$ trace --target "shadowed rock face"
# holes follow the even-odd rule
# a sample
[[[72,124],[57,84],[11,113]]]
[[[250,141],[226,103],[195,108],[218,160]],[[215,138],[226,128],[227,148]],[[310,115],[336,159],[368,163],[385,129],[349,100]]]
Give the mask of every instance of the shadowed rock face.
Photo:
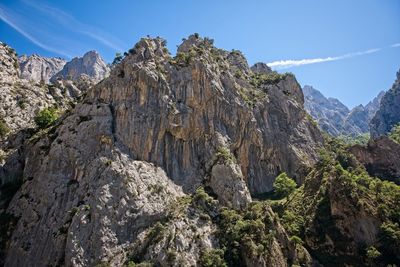
[[[375,138],[386,134],[390,132],[395,125],[400,122],[400,70],[397,74],[397,78],[392,87],[383,97],[378,110],[373,118],[370,123],[370,131],[371,137]]]
[[[21,74],[21,78],[39,83],[40,82],[49,83],[51,77],[58,73],[62,69],[66,62],[64,59],[58,58],[48,58],[39,56],[34,54],[28,57],[29,56],[24,55],[18,58]]]
[[[186,209],[174,217],[169,216],[187,194],[192,193],[200,184],[209,187],[221,204],[238,210],[246,208],[251,200],[250,195],[270,191],[275,178],[282,170],[301,182],[306,172],[316,161],[317,150],[323,144],[320,132],[307,117],[303,107],[303,95],[300,87],[293,75],[283,75],[272,82],[265,77],[254,81],[255,75],[240,52],[230,53],[213,47],[211,40],[191,36],[180,46],[178,56],[173,60],[167,52],[162,39],[142,39],[125,59],[113,69],[110,76],[89,90],[83,102],[46,135],[30,143],[25,157],[24,182],[7,209],[7,213],[18,219],[6,249],[5,266],[55,265],[78,266],[95,265],[103,260],[120,267],[132,252],[142,259],[151,259],[161,266],[168,265],[167,251],[173,249],[184,266],[196,265],[201,251],[208,248],[218,248],[215,223],[200,220],[199,211]],[[289,239],[279,223],[270,218],[272,229],[281,229],[278,236],[273,238],[273,252],[266,257],[248,258],[249,266],[287,266]],[[154,236],[161,229],[154,223],[166,219],[165,227],[170,236]]]
[[[73,59],[69,62],[65,64],[63,68],[51,78],[50,82],[55,82],[57,79],[70,80],[74,81],[78,79],[83,75],[86,75],[90,78],[95,82],[98,82],[109,75],[110,69],[101,57],[96,51],[89,51],[82,56],[84,57],[77,57]]]
[[[400,145],[387,137],[381,137],[375,140],[371,140],[366,147],[358,145],[356,145],[350,148],[350,152],[356,156],[357,160],[363,164],[370,175],[378,177],[400,184]]]

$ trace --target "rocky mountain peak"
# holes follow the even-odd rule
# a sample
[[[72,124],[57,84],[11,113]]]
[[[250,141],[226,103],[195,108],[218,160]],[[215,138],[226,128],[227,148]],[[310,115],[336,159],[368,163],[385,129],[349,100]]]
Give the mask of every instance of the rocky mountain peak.
[[[272,72],[272,70],[267,64],[260,62],[256,63],[251,67],[251,70],[255,73],[259,73],[268,74]]]
[[[90,51],[86,53],[81,57],[74,58],[69,62],[66,63],[63,68],[50,79],[51,83],[58,79],[78,80],[80,76],[84,74],[88,76],[95,82],[97,82],[108,76],[109,72],[109,68],[100,55],[95,51]]]
[[[182,43],[178,46],[177,52],[184,52],[182,53],[189,52],[190,48],[199,47],[204,41],[204,39],[197,34],[193,34],[188,37],[189,38],[184,38]],[[212,44],[211,42],[210,44]]]
[[[18,58],[21,74],[21,78],[32,81],[36,82],[40,82],[49,83],[50,79],[57,73],[62,69],[66,62],[64,59],[58,58],[49,58],[40,56],[36,54],[32,54],[31,56],[24,55]]]

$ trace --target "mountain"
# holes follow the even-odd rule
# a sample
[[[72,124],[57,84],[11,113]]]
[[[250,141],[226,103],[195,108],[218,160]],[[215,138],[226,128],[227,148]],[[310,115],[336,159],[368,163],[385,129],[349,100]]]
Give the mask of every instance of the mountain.
[[[211,40],[191,36],[179,47],[177,58],[171,58],[162,39],[142,39],[125,59],[111,71],[111,75],[88,91],[87,95],[51,134],[44,136],[27,151],[23,175],[24,185],[11,202],[7,210],[11,215],[19,218],[12,233],[5,260],[5,266],[33,264],[55,265],[60,264],[92,265],[104,260],[119,266],[129,257],[145,260],[150,258],[160,264],[166,264],[172,253],[184,265],[192,265],[199,259],[201,250],[218,249],[217,225],[203,215],[202,207],[213,210],[216,202],[197,189],[201,184],[212,191],[218,203],[235,210],[245,209],[250,205],[251,195],[270,191],[275,177],[283,170],[301,182],[306,172],[316,161],[316,152],[322,144],[322,137],[303,109],[303,97],[301,89],[294,76],[274,73],[272,77],[251,71],[243,55],[237,51],[227,52],[213,47]],[[266,205],[265,220],[271,220],[269,227],[277,232],[267,250],[274,251],[272,257],[245,256],[243,260],[249,263],[264,262],[286,266],[286,257],[295,259],[294,248],[278,222],[272,223],[272,210]],[[191,195],[195,204],[190,204]]]
[[[343,131],[343,123],[346,117],[350,112],[348,108],[338,100],[334,98],[327,98],[321,93],[317,90],[311,86],[305,85],[303,88],[305,103],[304,107],[309,113],[317,122],[320,128],[330,134],[334,136],[340,135]]]
[[[185,39],[179,47],[176,55],[172,58],[162,38],[142,38],[112,69],[109,76],[92,86],[82,89],[72,80],[56,80],[60,84],[71,83],[82,91],[79,97],[61,99],[60,106],[71,100],[70,108],[60,108],[58,119],[44,125],[33,118],[36,124],[15,126],[10,134],[1,129],[0,147],[4,148],[0,170],[0,266],[264,266],[385,266],[399,263],[398,213],[400,186],[380,178],[370,177],[373,172],[380,175],[382,167],[391,163],[376,158],[376,152],[386,156],[386,150],[351,151],[350,147],[332,137],[324,136],[305,110],[303,92],[294,75],[289,73],[279,74],[262,63],[250,67],[240,50],[226,51],[215,47],[211,39],[194,34]],[[37,85],[19,78],[15,54],[11,48],[5,46],[0,55],[6,55],[0,74],[0,86],[6,97],[0,100],[2,104],[15,99],[13,87],[37,93],[39,97],[57,84]],[[7,126],[24,113],[4,114]],[[340,102],[330,101],[333,107],[340,108]],[[397,175],[395,171],[383,174]],[[365,168],[369,164],[376,168]]]
[[[86,75],[95,82],[98,82],[104,78],[109,75],[110,69],[99,54],[95,51],[89,51],[81,57],[74,57],[71,61],[66,63],[63,68],[52,77],[50,81],[54,82],[58,79],[68,80],[72,80],[76,81],[81,77]]]
[[[380,101],[384,94],[383,90],[371,101],[364,107],[363,105],[359,105],[350,110],[336,98],[326,98],[321,92],[309,85],[305,85],[303,88],[305,99],[305,108],[316,121],[321,129],[333,136],[346,135],[355,136],[369,132],[369,122],[378,110]]]
[[[20,68],[21,78],[33,81],[37,83],[41,82],[45,83],[49,83],[51,77],[60,71],[66,63],[65,59],[57,58],[52,58],[42,57],[35,54],[28,57],[28,56],[24,55],[18,58]]]
[[[375,138],[379,136],[384,135],[391,131],[394,126],[400,122],[400,70],[397,73],[397,78],[394,83],[391,89],[386,92],[381,101],[379,108],[370,123],[370,130],[371,136]]]

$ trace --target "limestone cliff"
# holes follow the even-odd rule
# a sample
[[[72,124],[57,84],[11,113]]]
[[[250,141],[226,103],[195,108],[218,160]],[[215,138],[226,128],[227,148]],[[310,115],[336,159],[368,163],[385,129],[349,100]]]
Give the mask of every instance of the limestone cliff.
[[[127,262],[149,261],[158,266],[200,266],[202,261],[221,258],[240,261],[246,266],[289,266],[293,263],[311,266],[312,258],[300,244],[294,245],[267,203],[260,205],[251,202],[251,196],[270,191],[275,177],[284,170],[300,183],[317,159],[317,151],[323,143],[322,136],[303,109],[303,95],[294,75],[250,69],[243,55],[237,51],[228,52],[214,47],[211,40],[193,35],[183,42],[174,58],[170,56],[162,39],[143,38],[111,72],[110,76],[88,90],[86,98],[56,124],[26,142],[23,166],[23,183],[8,205],[2,229],[6,233],[0,242],[5,266],[92,266],[103,262],[118,267]],[[224,245],[230,252],[223,252]]]
[[[397,78],[392,86],[392,88],[386,92],[381,101],[379,109],[373,118],[370,123],[370,132],[371,136],[375,138],[386,134],[391,131],[394,126],[400,122],[400,70],[397,73]]]
[[[42,82],[43,83],[49,83],[51,77],[58,73],[62,69],[66,62],[64,59],[58,58],[52,58],[42,57],[38,55],[34,54],[35,55],[28,56],[24,55],[18,58],[19,66],[20,66],[21,78],[32,81],[38,83]]]
[[[61,70],[51,77],[50,81],[54,82],[57,80],[71,80],[75,81],[79,79],[83,76],[85,76],[93,80],[95,83],[98,82],[109,75],[110,69],[99,54],[95,51],[89,51],[81,57],[74,57],[71,61],[66,63]]]

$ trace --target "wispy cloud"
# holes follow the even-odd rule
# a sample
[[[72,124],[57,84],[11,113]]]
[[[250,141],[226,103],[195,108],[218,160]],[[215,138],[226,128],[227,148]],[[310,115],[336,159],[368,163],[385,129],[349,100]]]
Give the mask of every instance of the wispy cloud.
[[[266,64],[272,68],[277,69],[285,69],[299,66],[319,63],[342,60],[355,57],[374,53],[378,52],[384,49],[385,48],[373,48],[375,49],[370,49],[363,51],[355,52],[333,57],[315,58],[296,60],[281,60],[268,63]],[[394,48],[395,47],[400,47],[400,43],[397,43],[390,46],[390,47]]]
[[[73,57],[69,54],[65,52],[46,45],[27,32],[18,25],[22,24],[18,22],[18,15],[4,7],[0,5],[0,19],[2,20],[10,26],[21,34],[30,41],[36,45],[48,51],[70,58]]]
[[[77,33],[83,34],[107,46],[116,51],[123,51],[124,44],[119,40],[113,36],[97,28],[87,24],[81,22],[71,15],[64,11],[54,7],[35,1],[27,0],[23,0],[24,3],[34,8],[40,12],[45,14],[57,21],[66,28]]]
[[[70,58],[74,55],[79,55],[96,47],[96,43],[114,51],[124,51],[123,47],[125,47],[124,43],[119,40],[110,34],[93,26],[83,23],[71,15],[64,11],[45,4],[30,0],[22,0],[17,9],[12,9],[0,4],[0,19],[17,31],[30,41],[40,47],[50,52],[52,52],[64,57]],[[31,12],[33,7],[36,12]]]

